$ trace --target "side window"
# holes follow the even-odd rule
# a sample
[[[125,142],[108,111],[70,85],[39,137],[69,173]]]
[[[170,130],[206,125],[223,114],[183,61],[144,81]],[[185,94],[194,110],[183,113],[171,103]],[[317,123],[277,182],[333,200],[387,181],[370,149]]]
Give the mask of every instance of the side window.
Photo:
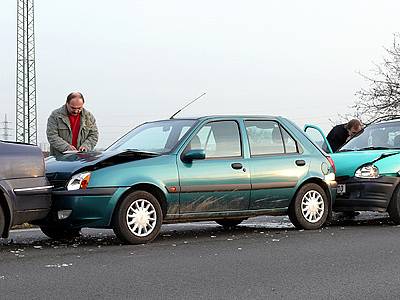
[[[282,134],[285,146],[286,153],[297,153],[298,151],[298,147],[296,142],[289,134],[285,129],[281,127]]]
[[[206,153],[206,158],[238,157],[242,155],[241,147],[240,134],[238,124],[234,121],[214,121],[216,122],[211,122],[203,126],[199,131],[192,139],[188,146],[188,149],[204,149]]]
[[[274,121],[246,121],[245,124],[249,141],[251,155],[279,154],[285,153],[284,148],[283,141],[280,129],[278,123]]]

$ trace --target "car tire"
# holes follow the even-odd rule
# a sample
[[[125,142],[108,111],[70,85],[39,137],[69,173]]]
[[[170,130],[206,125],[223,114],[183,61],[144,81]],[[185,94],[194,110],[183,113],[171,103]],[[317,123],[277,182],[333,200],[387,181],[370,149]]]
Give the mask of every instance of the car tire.
[[[398,186],[393,194],[392,199],[391,199],[387,210],[392,221],[397,225],[399,225],[400,223],[400,186]]]
[[[224,227],[225,228],[230,228],[234,227],[238,225],[244,221],[244,219],[222,219],[218,220],[215,220],[216,223]]]
[[[4,231],[5,227],[5,217],[2,206],[0,204],[0,239]]]
[[[144,191],[136,191],[129,194],[122,200],[115,213],[113,220],[113,228],[116,235],[122,242],[129,244],[142,244],[150,242],[156,238],[160,230],[162,222],[163,216],[160,204],[156,197],[149,193]]]
[[[53,239],[58,240],[71,240],[80,236],[81,234],[81,229],[79,228],[69,228],[61,226],[57,224],[47,224],[49,225],[44,225],[40,226],[41,231],[47,236]]]
[[[301,187],[298,191],[289,208],[288,215],[290,220],[295,227],[301,229],[313,230],[322,227],[328,219],[329,211],[329,203],[328,198],[325,192],[319,185],[312,183],[308,183]]]

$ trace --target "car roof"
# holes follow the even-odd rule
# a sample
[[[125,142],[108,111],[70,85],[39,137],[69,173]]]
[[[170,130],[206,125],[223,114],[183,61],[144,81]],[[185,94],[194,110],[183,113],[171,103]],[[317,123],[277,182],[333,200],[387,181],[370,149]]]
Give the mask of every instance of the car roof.
[[[204,116],[189,117],[181,118],[173,118],[173,120],[198,120],[217,119],[225,118],[227,119],[231,118],[236,119],[240,118],[243,119],[271,119],[275,120],[281,118],[280,116],[262,115],[208,115]],[[170,119],[166,119],[162,120],[157,120],[159,121],[163,121],[172,120]]]
[[[377,123],[378,124],[387,123],[391,123],[400,122],[400,118],[396,119],[395,119],[384,121]]]
[[[369,124],[372,126],[374,126],[387,125],[385,124],[389,125],[393,124],[398,123],[400,122],[400,119],[394,119],[392,120],[388,120],[375,123]]]

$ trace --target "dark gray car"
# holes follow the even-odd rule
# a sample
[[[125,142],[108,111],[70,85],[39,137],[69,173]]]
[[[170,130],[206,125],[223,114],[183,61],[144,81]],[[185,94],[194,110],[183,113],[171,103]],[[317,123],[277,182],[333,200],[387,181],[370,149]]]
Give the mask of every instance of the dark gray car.
[[[11,226],[21,224],[25,222],[35,223],[46,217],[50,209],[51,203],[51,187],[45,175],[44,162],[43,154],[39,148],[35,146],[27,144],[0,141],[0,237],[7,237]]]

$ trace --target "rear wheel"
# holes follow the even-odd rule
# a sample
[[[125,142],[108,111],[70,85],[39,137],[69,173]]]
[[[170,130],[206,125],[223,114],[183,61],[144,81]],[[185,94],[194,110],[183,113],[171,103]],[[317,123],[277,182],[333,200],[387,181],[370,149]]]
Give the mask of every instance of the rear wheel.
[[[388,207],[388,211],[389,215],[394,223],[396,224],[400,224],[400,185],[395,191],[393,194],[393,195]]]
[[[318,185],[313,183],[309,183],[302,186],[297,193],[295,198],[291,204],[289,208],[289,218],[293,224],[296,228],[305,229],[317,229],[321,227],[326,221],[328,217],[329,211],[329,202],[326,194],[322,188]]]
[[[61,226],[57,224],[46,224],[48,225],[44,225],[40,226],[42,232],[47,236],[53,239],[58,240],[70,240],[80,236],[81,235],[80,230],[82,229],[78,228],[69,228]]]
[[[221,219],[219,220],[215,220],[216,223],[224,227],[225,228],[229,228],[234,227],[240,224],[245,219]]]
[[[4,231],[5,225],[5,217],[2,206],[0,204],[0,239]]]
[[[163,216],[160,204],[156,198],[150,193],[143,191],[136,191],[131,193],[122,200],[114,215],[113,226],[114,231],[118,238],[125,243],[134,244],[141,244],[149,242],[155,239],[160,230]]]

